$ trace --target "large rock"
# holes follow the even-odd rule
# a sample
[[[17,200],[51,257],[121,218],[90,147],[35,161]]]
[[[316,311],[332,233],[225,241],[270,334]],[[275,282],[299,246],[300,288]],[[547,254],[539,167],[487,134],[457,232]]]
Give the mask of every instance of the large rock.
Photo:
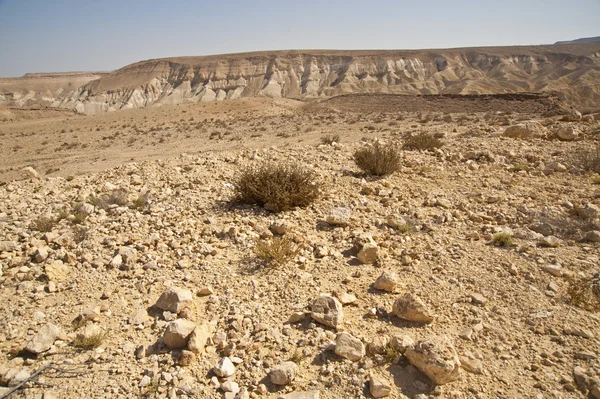
[[[49,281],[58,282],[64,281],[68,278],[70,271],[70,267],[61,261],[55,261],[45,265],[45,273]]]
[[[281,363],[272,369],[269,373],[269,377],[271,382],[276,385],[287,385],[291,383],[294,379],[297,373],[298,369],[297,364],[291,361],[287,361]]]
[[[577,130],[574,127],[570,126],[566,126],[559,128],[556,133],[556,135],[560,140],[567,141],[571,141],[576,140],[579,134]]]
[[[179,312],[191,304],[193,299],[191,291],[186,289],[178,288],[170,288],[162,294],[156,303],[156,307],[162,310],[177,313]]]
[[[543,137],[546,133],[546,128],[540,124],[536,122],[529,122],[527,123],[523,123],[511,126],[506,129],[503,134],[504,136],[512,138],[524,139],[528,139],[536,137]]]
[[[378,258],[378,248],[377,244],[368,243],[363,246],[357,255],[357,259],[363,264],[367,264],[374,263]]]
[[[192,333],[189,338],[188,345],[188,350],[189,350],[195,353],[199,353],[203,351],[208,341],[212,335],[214,331],[215,325],[207,321],[203,321],[201,324],[196,327]]]
[[[407,293],[395,300],[393,307],[393,313],[400,318],[406,320],[419,323],[430,323],[434,320],[434,316],[423,301],[416,295],[411,293]]]
[[[223,378],[227,378],[233,375],[236,370],[234,365],[229,357],[224,357],[214,366],[213,370],[217,376]]]
[[[289,393],[278,397],[277,399],[319,399],[320,397],[320,391],[316,390],[312,390],[310,391],[301,391]]]
[[[585,235],[583,239],[586,241],[598,243],[600,243],[600,231],[596,230],[591,230],[593,231],[588,231]]]
[[[129,324],[134,325],[138,325],[143,324],[150,319],[149,315],[146,309],[141,308],[136,310],[130,315],[129,320]]]
[[[163,336],[163,340],[166,345],[169,349],[180,349],[186,347],[190,336],[196,327],[195,323],[191,321],[184,319],[178,319],[174,321],[169,323],[167,327]]]
[[[331,213],[326,217],[326,222],[332,225],[343,226],[348,225],[350,218],[351,211],[347,208],[341,207],[332,209]]]
[[[34,337],[27,345],[25,349],[29,352],[36,354],[42,353],[48,351],[54,343],[60,334],[60,330],[58,326],[54,324],[48,323],[42,327]]]
[[[397,274],[389,271],[384,271],[376,280],[373,287],[378,290],[390,292],[394,292],[396,290],[398,282],[398,278]]]
[[[314,300],[311,306],[311,317],[318,322],[324,325],[335,328],[340,324],[343,318],[343,312],[341,303],[335,298],[328,295],[318,297]]]
[[[357,361],[361,359],[365,356],[366,352],[365,347],[361,340],[355,338],[347,332],[342,332],[336,337],[335,353],[340,356],[353,361]]]
[[[450,339],[446,336],[435,336],[420,341],[413,347],[407,349],[404,355],[412,364],[425,374],[436,384],[441,385],[457,380],[460,375],[460,370],[461,364],[457,353]]]
[[[380,377],[372,375],[369,381],[369,387],[371,395],[375,398],[381,398],[389,396],[391,393],[391,384],[387,381]]]
[[[9,241],[0,241],[0,253],[7,252],[11,252],[16,250],[17,249],[17,245],[15,242]]]
[[[590,219],[599,218],[600,216],[600,207],[590,203],[587,203],[582,206],[575,209],[576,213],[581,217],[586,219]]]

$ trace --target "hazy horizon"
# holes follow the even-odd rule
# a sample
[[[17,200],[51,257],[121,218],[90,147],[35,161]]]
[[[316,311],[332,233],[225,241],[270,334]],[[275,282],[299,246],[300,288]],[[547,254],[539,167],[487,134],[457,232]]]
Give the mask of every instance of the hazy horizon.
[[[264,0],[251,3],[238,0],[218,3],[186,0],[173,3],[133,0],[128,1],[80,2],[71,0],[41,1],[0,0],[0,53],[4,55],[0,68],[0,77],[18,77],[28,73],[83,71],[111,71],[140,60],[179,56],[195,56],[257,51],[323,49],[352,50],[425,49],[471,47],[538,45],[600,35],[596,19],[600,12],[600,0],[552,1],[505,1],[500,4],[485,4],[472,0],[458,0],[452,4],[438,0],[422,4],[389,0],[366,3],[354,0],[306,1],[301,4]]]

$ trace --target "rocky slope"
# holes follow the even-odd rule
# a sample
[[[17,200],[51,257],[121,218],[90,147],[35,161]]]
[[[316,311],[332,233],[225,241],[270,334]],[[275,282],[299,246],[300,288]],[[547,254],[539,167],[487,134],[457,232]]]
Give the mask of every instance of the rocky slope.
[[[44,95],[18,90],[0,82],[0,105],[25,105],[29,102],[39,101],[89,114],[120,109],[190,102],[204,102],[257,96],[306,99],[320,98],[350,93],[443,94],[477,94],[558,91],[568,103],[583,109],[596,107],[600,99],[600,42],[566,45],[402,51],[391,50],[349,51],[320,50],[316,51],[281,51],[196,57],[186,57],[150,60],[133,64],[69,90],[44,91]]]

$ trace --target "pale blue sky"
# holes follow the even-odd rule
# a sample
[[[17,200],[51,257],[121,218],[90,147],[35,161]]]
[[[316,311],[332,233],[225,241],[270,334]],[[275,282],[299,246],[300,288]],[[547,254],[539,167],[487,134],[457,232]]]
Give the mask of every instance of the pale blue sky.
[[[276,0],[190,1],[186,0],[0,0],[0,77],[20,76],[27,72],[112,70],[143,59],[188,55],[204,55],[248,51],[286,49],[405,49],[540,44],[600,35],[600,0],[430,0],[426,1],[376,0]]]

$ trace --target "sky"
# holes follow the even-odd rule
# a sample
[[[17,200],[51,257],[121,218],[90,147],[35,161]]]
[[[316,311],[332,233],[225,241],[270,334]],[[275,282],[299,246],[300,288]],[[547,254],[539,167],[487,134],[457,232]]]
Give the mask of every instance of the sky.
[[[141,60],[173,56],[204,55],[251,51],[294,49],[410,49],[542,44],[585,37],[600,36],[600,0],[430,0],[426,1],[382,0],[277,0],[197,0],[0,0],[0,77],[21,76],[27,72],[110,71]]]

